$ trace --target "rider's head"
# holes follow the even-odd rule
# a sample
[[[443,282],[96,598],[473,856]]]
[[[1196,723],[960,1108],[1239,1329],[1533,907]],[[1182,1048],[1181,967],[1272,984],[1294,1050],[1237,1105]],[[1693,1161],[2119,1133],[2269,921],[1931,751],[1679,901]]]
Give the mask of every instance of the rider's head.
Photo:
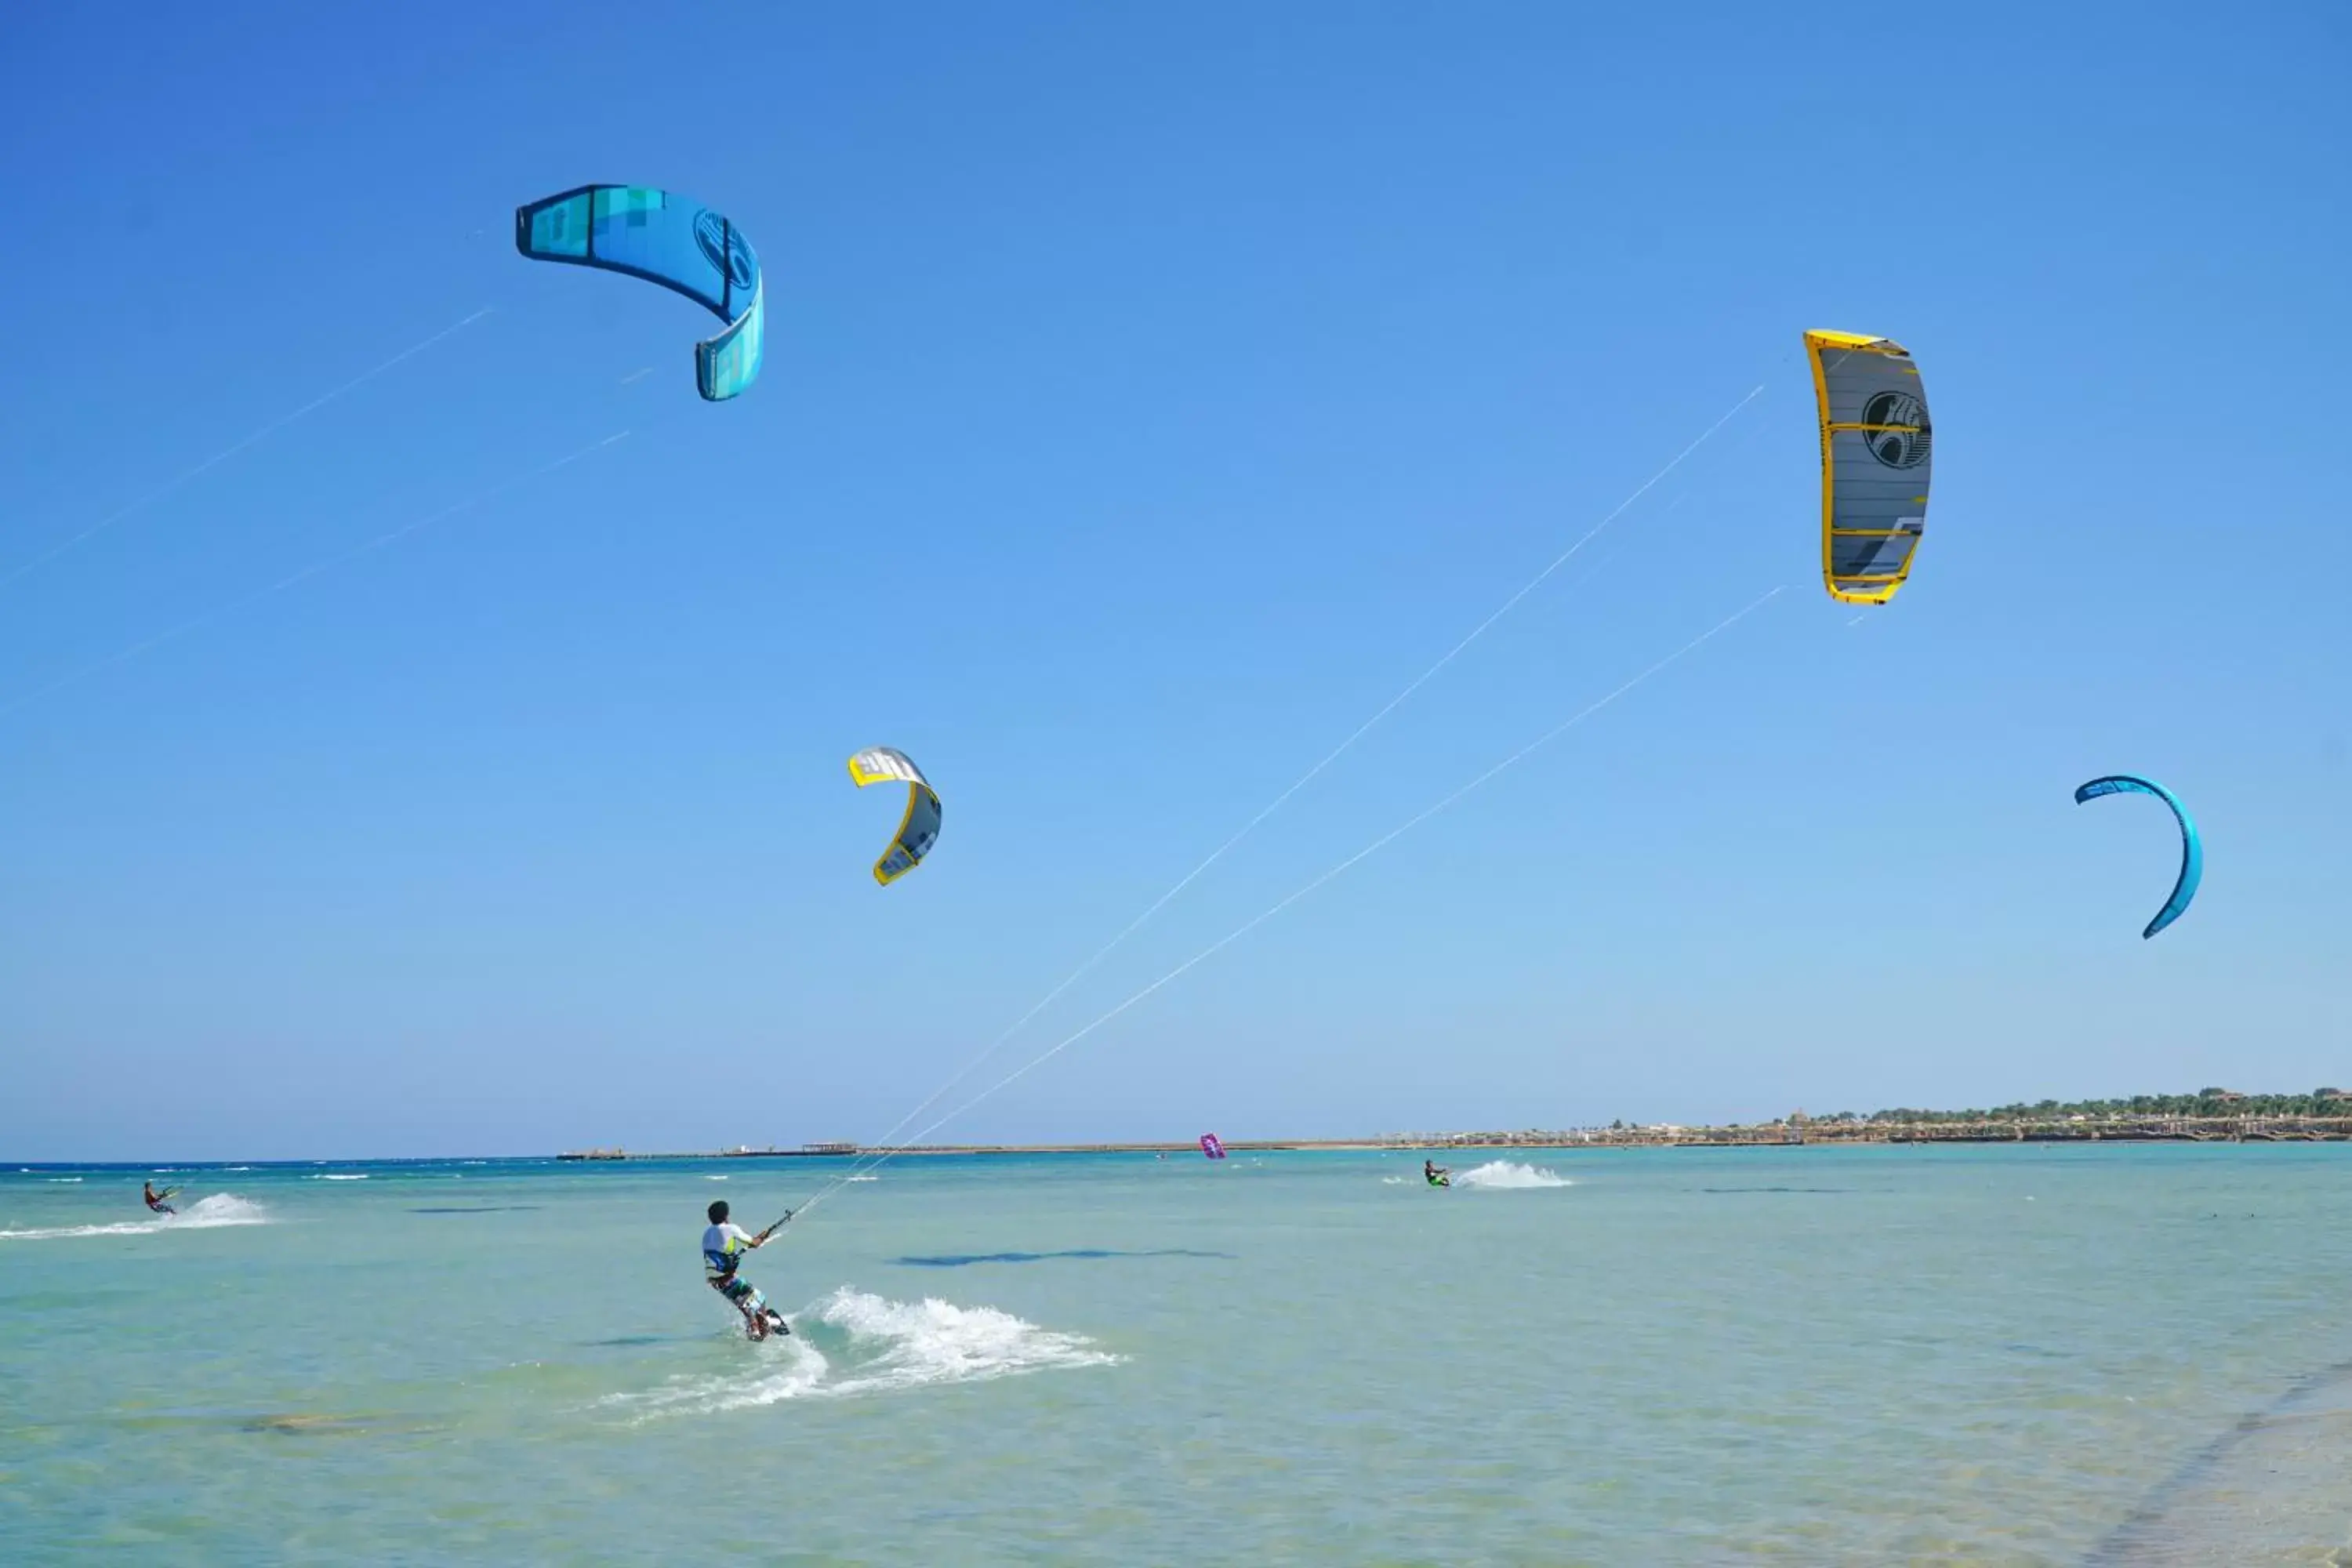
[[[730,1214],[730,1205],[724,1200],[712,1202],[707,1210],[709,1222],[714,1225],[723,1224],[727,1221]]]

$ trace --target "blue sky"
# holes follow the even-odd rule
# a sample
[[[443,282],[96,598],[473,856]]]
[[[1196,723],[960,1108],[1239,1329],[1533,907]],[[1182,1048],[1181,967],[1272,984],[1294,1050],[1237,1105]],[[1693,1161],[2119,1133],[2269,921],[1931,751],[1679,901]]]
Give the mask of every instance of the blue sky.
[[[0,466],[0,1154],[21,1158],[367,1155],[875,1137],[1748,391],[1765,390],[1607,531],[999,1053],[1015,1067],[1739,607],[1785,584],[1759,612],[950,1126],[967,1138],[1261,1136],[1711,1117],[2346,1079],[2352,658],[2340,416],[2352,27],[2337,6],[1598,9],[1539,5],[738,8],[570,3],[9,16],[4,155],[20,241],[0,255],[11,317]],[[1811,325],[1887,333],[1918,355],[1937,422],[1936,498],[1912,584],[1863,623],[1820,590],[1813,414],[1798,336]],[[522,262],[509,238],[516,204],[592,179],[669,184],[725,209],[760,246],[771,298],[764,378],[725,407],[695,397],[690,304],[629,280]],[[915,755],[948,802],[934,858],[887,891],[866,876],[897,808],[849,784],[842,759],[877,742]],[[2156,802],[2071,803],[2074,784],[2105,771],[2147,771],[2189,799],[2209,843],[2205,890],[2177,927],[2143,943],[2177,851]],[[272,423],[485,308],[491,311],[293,421]]]

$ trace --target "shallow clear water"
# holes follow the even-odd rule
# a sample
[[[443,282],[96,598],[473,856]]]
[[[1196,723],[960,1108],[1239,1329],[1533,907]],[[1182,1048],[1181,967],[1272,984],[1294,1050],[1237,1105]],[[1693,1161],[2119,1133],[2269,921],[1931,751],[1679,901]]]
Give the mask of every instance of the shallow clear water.
[[[142,1170],[0,1171],[0,1560],[640,1563],[730,1549],[772,1562],[1526,1563],[2330,1562],[2352,1539],[2351,1147],[2021,1148],[1570,1152],[1453,1158],[1457,1185],[1432,1192],[1408,1153],[906,1159],[836,1193],[744,1270],[794,1317],[793,1339],[752,1346],[698,1275],[702,1205],[725,1195],[753,1228],[816,1184],[817,1162],[499,1163],[180,1170],[182,1220],[154,1225],[137,1203]]]

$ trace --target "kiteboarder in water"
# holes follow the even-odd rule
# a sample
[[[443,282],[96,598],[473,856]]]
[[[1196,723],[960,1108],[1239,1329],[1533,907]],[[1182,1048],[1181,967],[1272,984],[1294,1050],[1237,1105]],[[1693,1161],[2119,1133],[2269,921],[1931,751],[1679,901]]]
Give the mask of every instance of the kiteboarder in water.
[[[772,1332],[790,1333],[783,1316],[766,1304],[762,1294],[737,1273],[743,1252],[761,1247],[790,1217],[789,1214],[755,1237],[730,1222],[730,1205],[722,1200],[708,1205],[709,1225],[702,1245],[707,1283],[734,1305],[744,1317],[748,1337],[758,1342]]]
[[[1424,1158],[1424,1180],[1433,1187],[1450,1186],[1450,1169],[1435,1166],[1433,1160]]]
[[[151,1211],[166,1215],[176,1215],[176,1210],[165,1201],[176,1193],[177,1188],[168,1188],[159,1194],[152,1186],[152,1181],[142,1183],[142,1199]]]

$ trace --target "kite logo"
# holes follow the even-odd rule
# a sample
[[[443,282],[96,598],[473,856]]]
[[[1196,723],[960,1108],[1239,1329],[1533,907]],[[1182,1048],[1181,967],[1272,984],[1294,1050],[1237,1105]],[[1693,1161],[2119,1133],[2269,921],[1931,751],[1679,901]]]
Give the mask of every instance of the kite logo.
[[[1874,394],[1864,405],[1860,422],[1864,426],[1908,426],[1912,428],[1867,428],[1863,433],[1870,452],[1882,465],[1897,469],[1914,468],[1928,459],[1933,437],[1923,402],[1914,394],[1889,390]]]
[[[733,289],[749,291],[756,281],[756,267],[747,243],[733,229],[728,220],[705,209],[695,218],[694,232],[696,242],[705,258],[713,268],[726,273]]]

